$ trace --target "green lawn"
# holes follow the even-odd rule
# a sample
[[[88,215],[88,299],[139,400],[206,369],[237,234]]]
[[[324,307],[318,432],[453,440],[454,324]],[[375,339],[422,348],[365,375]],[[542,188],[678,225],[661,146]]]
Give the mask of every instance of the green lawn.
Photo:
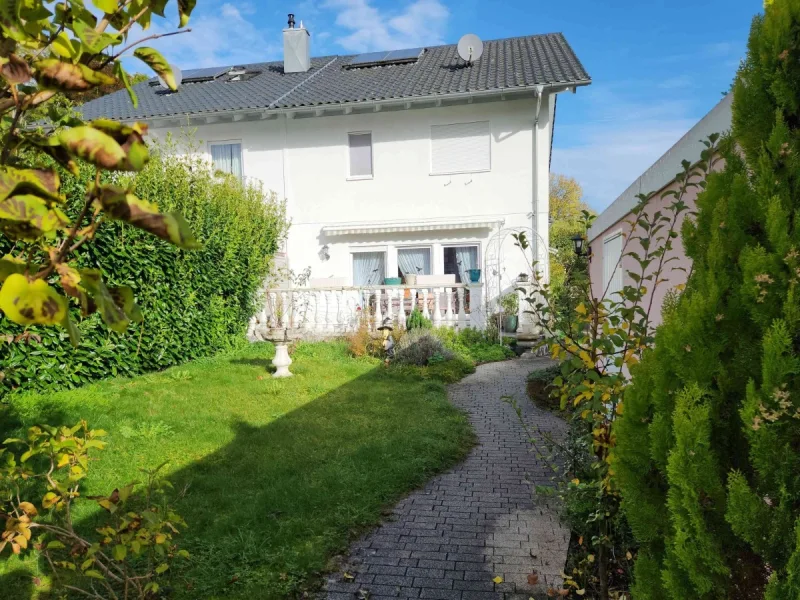
[[[110,445],[93,465],[84,494],[108,494],[112,489],[139,477],[139,467],[153,467],[169,459],[169,476],[177,491],[187,490],[176,506],[191,527],[179,539],[192,555],[191,564],[172,575],[173,596],[192,598],[284,598],[314,586],[331,558],[345,549],[349,540],[380,519],[382,512],[407,492],[463,457],[473,440],[467,419],[448,404],[443,383],[419,376],[424,370],[389,370],[373,359],[351,359],[342,344],[301,344],[293,354],[295,378],[274,381],[266,371],[274,351],[270,344],[257,344],[236,355],[195,362],[160,373],[129,379],[110,380],[65,393],[16,397],[9,406],[0,407],[0,435],[6,436],[38,422],[73,423],[84,417],[91,427],[108,430]],[[0,590],[14,590],[9,597],[47,596],[31,584],[31,573],[41,574],[37,560],[5,560],[0,558]]]

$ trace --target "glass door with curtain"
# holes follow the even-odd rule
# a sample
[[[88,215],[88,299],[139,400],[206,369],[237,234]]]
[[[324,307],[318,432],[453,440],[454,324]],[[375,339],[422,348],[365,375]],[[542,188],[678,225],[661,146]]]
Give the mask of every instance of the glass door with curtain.
[[[240,143],[214,143],[210,145],[211,155],[214,171],[219,171],[233,175],[238,178],[241,178],[243,174],[242,169],[242,147]]]
[[[385,252],[353,252],[353,285],[357,287],[360,286],[368,286],[383,285],[385,276]]]
[[[470,245],[468,246],[444,247],[444,273],[455,275],[457,283],[469,284],[470,280],[468,271],[472,269],[480,269],[478,245]],[[465,305],[465,311],[469,313],[469,288],[464,291]],[[453,296],[453,304],[457,312],[459,310],[458,303],[458,294],[454,289]]]
[[[398,277],[404,277],[407,275],[429,275],[432,273],[431,268],[431,248],[401,248],[397,250],[398,273]]]

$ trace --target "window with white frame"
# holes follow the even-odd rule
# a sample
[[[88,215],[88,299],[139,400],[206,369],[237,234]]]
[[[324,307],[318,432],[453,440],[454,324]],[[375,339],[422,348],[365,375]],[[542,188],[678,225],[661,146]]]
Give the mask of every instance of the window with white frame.
[[[463,246],[448,246],[443,248],[444,260],[444,273],[456,275],[456,283],[468,283],[470,280],[469,271],[473,269],[479,269],[479,249],[477,245],[467,245]]]
[[[431,126],[431,174],[436,175],[489,171],[491,167],[491,147],[490,124],[488,120],[478,122],[437,125]]]
[[[617,232],[605,238],[603,242],[603,251],[602,255],[603,267],[603,289],[606,290],[606,298],[613,298],[613,294],[622,291],[623,287],[623,274],[620,260],[623,246],[623,236],[621,232]]]
[[[432,273],[431,268],[431,247],[422,247],[420,248],[398,248],[397,253],[398,273],[398,277],[404,277],[408,275],[429,275]]]
[[[352,252],[353,270],[353,286],[362,286],[383,285],[385,276],[385,259],[386,253],[382,251]]]
[[[372,139],[371,132],[355,132],[348,134],[349,164],[348,177],[354,179],[367,178],[371,178],[373,174]]]
[[[242,144],[237,142],[210,143],[210,150],[214,171],[219,171],[233,175],[239,178],[243,176],[242,161]]]

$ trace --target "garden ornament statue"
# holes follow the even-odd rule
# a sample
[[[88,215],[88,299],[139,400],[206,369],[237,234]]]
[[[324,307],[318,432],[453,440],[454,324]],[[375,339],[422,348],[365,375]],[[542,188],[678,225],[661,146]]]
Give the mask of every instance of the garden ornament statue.
[[[385,362],[388,363],[394,356],[394,350],[395,342],[392,335],[393,327],[389,318],[385,318],[381,326],[377,329],[382,332],[383,338],[383,345],[386,355]]]
[[[293,362],[288,353],[288,329],[285,329],[283,342],[276,345],[276,352],[272,362],[276,369],[275,373],[273,375],[274,378],[281,378],[290,377],[293,375],[288,368]]]

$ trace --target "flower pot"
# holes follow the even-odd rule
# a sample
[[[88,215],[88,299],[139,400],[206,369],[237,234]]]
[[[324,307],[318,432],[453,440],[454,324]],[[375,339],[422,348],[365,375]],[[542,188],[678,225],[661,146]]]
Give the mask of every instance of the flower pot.
[[[407,274],[409,275],[405,275],[405,281],[406,285],[416,285],[417,283],[417,275],[415,274]]]
[[[469,269],[467,272],[471,283],[479,283],[481,275],[481,269]]]
[[[402,282],[400,277],[391,277],[389,278],[385,278],[384,281],[384,285],[401,285]]]
[[[518,315],[507,315],[503,317],[503,330],[508,333],[516,333],[518,326]]]

